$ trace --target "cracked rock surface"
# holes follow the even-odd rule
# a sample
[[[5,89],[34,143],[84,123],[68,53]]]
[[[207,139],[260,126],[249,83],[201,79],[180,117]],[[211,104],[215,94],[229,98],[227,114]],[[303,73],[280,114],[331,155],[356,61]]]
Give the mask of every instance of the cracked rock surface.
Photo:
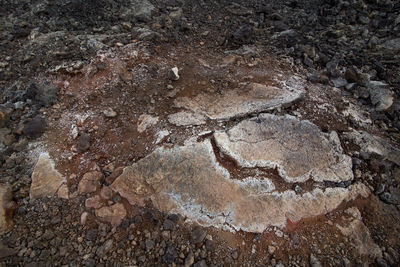
[[[326,213],[333,210],[344,201],[352,200],[360,195],[364,197],[368,197],[369,191],[363,184],[356,184],[346,188],[331,188],[321,189],[317,188],[304,194],[297,194],[291,190],[281,192],[262,193],[259,189],[263,183],[262,179],[253,181],[253,186],[249,187],[246,183],[238,183],[231,179],[228,171],[219,165],[214,154],[212,146],[209,140],[201,142],[192,142],[182,146],[169,149],[158,149],[148,156],[129,167],[125,168],[123,174],[112,184],[112,188],[132,204],[143,204],[144,200],[151,199],[154,205],[162,211],[179,213],[204,226],[213,226],[229,230],[241,230],[260,233],[270,226],[285,226],[287,220],[296,221],[301,219]]]
[[[214,134],[215,139],[218,146],[222,151],[230,156],[237,161],[240,166],[247,167],[260,167],[277,168],[280,175],[288,182],[303,182],[311,178],[315,181],[329,181],[336,182],[353,180],[352,165],[351,159],[349,156],[342,154],[342,149],[337,135],[334,131],[330,135],[324,133],[315,125],[307,121],[300,121],[294,117],[290,116],[277,116],[269,114],[262,114],[257,117],[243,121],[226,132],[218,132]]]

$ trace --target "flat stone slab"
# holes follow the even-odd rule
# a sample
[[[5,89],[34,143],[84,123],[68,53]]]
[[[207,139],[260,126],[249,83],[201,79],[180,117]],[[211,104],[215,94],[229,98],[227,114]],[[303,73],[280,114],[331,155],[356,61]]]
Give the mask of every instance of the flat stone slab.
[[[342,150],[339,139],[336,133],[326,134],[321,131],[317,126],[308,121],[300,121],[292,116],[277,116],[269,114],[262,114],[254,118],[245,120],[226,132],[215,132],[214,137],[217,145],[221,151],[236,160],[239,165],[245,167],[260,167],[277,168],[280,175],[287,182],[304,182],[311,178],[316,182],[328,181],[335,182],[348,181],[353,179],[352,162],[349,156],[342,154]]]
[[[178,126],[201,125],[206,124],[206,117],[198,113],[186,112],[187,111],[183,111],[168,115],[168,122],[177,126]]]
[[[232,118],[241,117],[254,113],[258,113],[263,111],[272,109],[287,105],[301,98],[303,94],[300,83],[293,81],[289,85],[283,84],[281,88],[257,83],[251,83],[243,84],[238,88],[230,90],[224,90],[221,94],[201,93],[193,98],[183,97],[178,98],[174,101],[175,107],[184,108],[214,120],[228,120]]]
[[[341,202],[355,199],[359,194],[366,198],[369,193],[368,188],[362,184],[354,184],[346,188],[330,188],[322,189],[318,188],[303,194],[298,194],[291,189],[283,192],[271,191],[275,189],[271,181],[261,178],[248,178],[242,181],[231,179],[229,172],[217,162],[211,143],[207,138],[203,142],[189,141],[184,145],[171,148],[159,148],[149,155],[131,166],[125,168],[123,172],[111,185],[112,189],[128,200],[133,205],[144,205],[144,200],[151,200],[155,207],[164,212],[171,213],[179,213],[191,221],[204,226],[213,226],[231,231],[242,230],[252,232],[263,232],[267,227],[272,226],[284,227],[288,219],[292,221],[327,213],[338,207]]]
[[[55,169],[54,162],[50,157],[48,153],[42,153],[39,157],[38,161],[35,166],[32,175],[32,181],[30,189],[30,199],[32,200],[44,197],[50,197],[54,196],[62,184],[66,182],[65,178]]]

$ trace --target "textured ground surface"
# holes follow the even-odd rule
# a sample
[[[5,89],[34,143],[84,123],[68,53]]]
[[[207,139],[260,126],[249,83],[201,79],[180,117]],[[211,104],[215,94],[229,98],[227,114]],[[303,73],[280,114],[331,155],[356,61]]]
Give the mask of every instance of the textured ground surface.
[[[400,262],[400,152],[399,81],[400,6],[398,1],[305,1],[208,1],[176,0],[24,1],[2,0],[0,7],[0,262],[8,266],[364,266],[397,266]]]

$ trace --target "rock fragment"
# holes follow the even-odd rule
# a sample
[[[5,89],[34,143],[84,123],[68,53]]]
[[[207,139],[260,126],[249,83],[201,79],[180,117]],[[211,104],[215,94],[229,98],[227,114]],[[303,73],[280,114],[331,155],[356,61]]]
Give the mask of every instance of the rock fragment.
[[[388,85],[382,82],[376,81],[370,81],[368,84],[369,91],[371,102],[375,107],[377,111],[383,111],[388,109],[392,106],[394,99],[394,94],[388,87]]]
[[[206,117],[200,114],[190,112],[182,111],[180,112],[168,115],[168,119],[169,123],[173,124],[177,126],[178,126],[201,125],[206,124]]]
[[[127,213],[122,203],[117,203],[115,204],[107,207],[103,207],[95,211],[96,216],[102,220],[110,223],[114,226],[118,226],[126,216],[128,214]]]
[[[90,147],[90,135],[86,133],[80,133],[78,140],[77,147],[78,145],[78,150],[79,152],[83,152],[87,151]]]
[[[94,192],[100,189],[100,182],[104,177],[104,176],[101,172],[95,171],[85,173],[78,185],[78,193],[81,195]]]
[[[62,184],[66,182],[65,178],[55,169],[54,162],[50,157],[48,153],[43,153],[39,155],[39,159],[34,168],[32,175],[32,181],[30,189],[30,199],[33,200],[44,197],[51,197],[55,195],[59,189]]]
[[[180,76],[179,75],[179,71],[177,67],[174,67],[170,69],[168,73],[169,80],[170,79],[172,80],[175,81],[179,80]]]
[[[164,212],[178,213],[192,221],[204,226],[213,226],[231,231],[240,230],[252,232],[263,232],[269,225],[283,227],[289,219],[293,221],[326,213],[333,210],[343,201],[349,201],[360,195],[364,197],[369,196],[369,190],[362,184],[351,185],[347,188],[338,187],[322,189],[316,188],[307,193],[299,194],[292,190],[287,190],[283,192],[261,192],[255,187],[244,187],[232,180],[228,171],[217,163],[210,141],[194,142],[168,149],[164,148],[157,148],[153,153],[129,167],[125,168],[123,172],[114,182],[111,187],[133,205],[144,205],[145,200],[151,200],[156,208]]]
[[[104,110],[103,113],[105,117],[109,118],[113,118],[117,116],[117,112],[115,111],[111,108],[108,108]]]
[[[137,19],[143,21],[150,21],[155,10],[155,8],[150,1],[146,0],[131,0],[131,5],[133,12],[133,16]]]
[[[141,114],[138,120],[138,127],[137,125],[138,132],[142,133],[143,132],[148,128],[156,124],[158,124],[157,123],[159,119],[158,117],[154,117],[150,115],[146,114]]]
[[[400,150],[392,145],[384,139],[378,136],[372,135],[364,131],[357,132],[356,130],[351,132],[347,132],[342,135],[348,140],[350,140],[359,146],[360,146],[360,154],[362,158],[368,159],[374,156],[378,157],[383,160],[387,160],[392,162],[400,166]]]
[[[168,130],[162,130],[160,131],[156,134],[156,136],[157,138],[155,142],[153,143],[158,144],[162,141],[171,134],[170,133]]]
[[[337,224],[336,226],[342,233],[344,235],[352,239],[353,241],[353,245],[356,249],[360,256],[368,256],[374,259],[382,257],[382,252],[378,245],[374,243],[372,238],[368,229],[362,221],[361,214],[359,210],[355,207],[350,207],[345,212],[348,216],[342,224]]]
[[[37,138],[41,136],[44,133],[45,129],[45,122],[40,116],[36,116],[35,118],[26,124],[25,125],[23,129],[23,133],[28,137],[34,139],[32,138]]]
[[[336,182],[353,180],[352,164],[350,156],[342,154],[342,149],[336,133],[325,134],[315,125],[307,121],[300,121],[294,117],[290,116],[278,116],[267,114],[260,114],[258,117],[242,121],[227,132],[215,132],[214,137],[217,145],[221,151],[236,160],[240,166],[247,167],[260,167],[277,168],[280,176],[288,182],[303,182],[311,178],[316,181],[329,181]]]
[[[85,203],[85,207],[89,209],[91,208],[95,209],[99,209],[100,208],[104,205],[101,200],[100,196],[96,195],[95,196],[90,198],[86,199]]]
[[[57,193],[59,198],[65,199],[69,199],[69,190],[67,184],[62,184],[58,190],[58,192]]]
[[[310,254],[309,263],[310,261],[310,266],[313,267],[321,267],[323,266],[316,256],[314,254]]]
[[[2,232],[6,230],[11,228],[13,224],[12,221],[13,213],[17,206],[15,202],[12,199],[12,192],[10,187],[6,185],[2,184],[0,184],[0,232]]]
[[[207,117],[214,120],[227,120],[233,118],[245,116],[249,114],[272,109],[288,105],[302,97],[304,93],[300,90],[301,85],[295,78],[293,81],[289,81],[280,88],[257,83],[240,84],[239,88],[235,88],[230,90],[225,90],[220,94],[201,93],[193,98],[181,97],[176,99],[174,103],[176,107],[183,108],[190,110],[196,114]]]

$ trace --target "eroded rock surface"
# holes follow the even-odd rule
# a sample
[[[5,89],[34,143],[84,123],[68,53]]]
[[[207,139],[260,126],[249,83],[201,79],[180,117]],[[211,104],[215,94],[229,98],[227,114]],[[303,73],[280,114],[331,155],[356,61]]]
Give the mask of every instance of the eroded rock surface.
[[[290,86],[284,85],[280,88],[257,83],[241,84],[241,87],[231,90],[223,91],[219,94],[202,93],[193,98],[182,97],[175,100],[174,105],[180,108],[185,108],[194,112],[215,120],[226,120],[237,117],[242,117],[252,113],[259,112],[280,107],[289,104],[302,97],[302,93],[299,83],[293,82]]]
[[[242,183],[232,180],[227,170],[219,165],[214,154],[211,142],[207,139],[201,142],[189,142],[183,146],[166,149],[161,147],[148,156],[129,167],[125,168],[123,173],[112,183],[112,188],[132,204],[143,204],[144,200],[151,199],[154,205],[162,211],[167,212],[179,213],[193,221],[205,226],[214,226],[232,231],[239,230],[254,232],[262,232],[269,226],[285,226],[287,220],[296,221],[301,219],[326,213],[334,209],[343,201],[351,200],[360,195],[366,197],[369,193],[367,188],[361,184],[354,184],[347,188],[328,188],[324,189],[316,188],[310,192],[298,194],[291,190],[280,192],[267,192],[273,189],[269,181],[245,179]]]
[[[66,182],[65,178],[55,169],[54,162],[50,157],[48,153],[42,153],[40,156],[38,161],[35,166],[34,170],[32,174],[32,181],[30,189],[30,199],[33,200],[39,198],[46,197],[50,197],[54,196],[62,184]]]
[[[217,146],[225,153],[237,161],[240,166],[247,167],[262,167],[277,168],[280,175],[288,182],[303,182],[311,178],[316,181],[327,181],[338,182],[352,180],[353,178],[351,157],[343,154],[339,139],[336,133],[325,134],[315,125],[307,121],[300,121],[294,117],[290,116],[278,116],[267,114],[260,114],[258,117],[242,121],[227,132],[218,132],[214,134]]]

